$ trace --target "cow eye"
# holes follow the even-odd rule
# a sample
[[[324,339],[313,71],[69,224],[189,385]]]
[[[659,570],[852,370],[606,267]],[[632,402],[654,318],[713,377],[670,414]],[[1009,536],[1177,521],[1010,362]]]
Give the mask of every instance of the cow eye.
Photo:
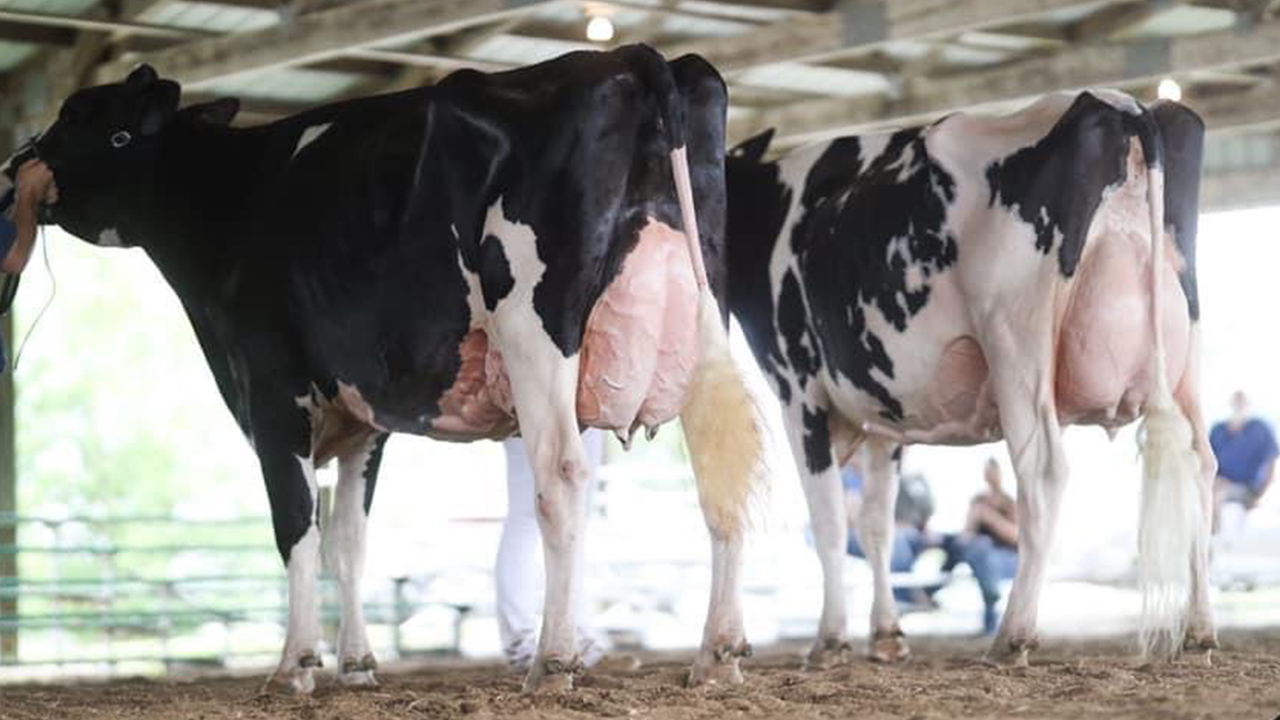
[[[132,138],[131,134],[123,129],[112,134],[110,138],[110,142],[113,148],[122,148],[130,143]]]

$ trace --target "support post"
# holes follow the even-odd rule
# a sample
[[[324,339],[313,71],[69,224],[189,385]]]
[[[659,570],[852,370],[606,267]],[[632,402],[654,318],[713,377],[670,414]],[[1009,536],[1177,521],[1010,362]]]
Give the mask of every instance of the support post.
[[[12,371],[7,371],[0,375],[0,518],[17,516],[17,482],[15,408],[16,397]],[[16,552],[0,552],[0,590],[15,587],[18,579],[18,556]],[[18,629],[0,629],[0,662],[16,662],[18,654]],[[18,610],[18,598],[16,594],[0,593],[0,617],[16,617]],[[10,523],[0,523],[0,546],[17,547],[17,526]],[[14,317],[10,314],[0,318],[0,332],[7,338],[12,338]]]

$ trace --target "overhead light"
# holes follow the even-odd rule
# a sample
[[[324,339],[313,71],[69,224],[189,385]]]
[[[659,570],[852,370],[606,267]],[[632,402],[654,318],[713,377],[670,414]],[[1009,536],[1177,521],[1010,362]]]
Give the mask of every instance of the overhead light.
[[[615,32],[614,26],[612,22],[608,17],[600,16],[594,16],[588,22],[586,28],[586,36],[589,41],[600,43],[604,43],[613,39]]]
[[[1182,96],[1182,89],[1178,82],[1171,78],[1164,78],[1158,83],[1157,94],[1158,98],[1173,101],[1180,101]]]

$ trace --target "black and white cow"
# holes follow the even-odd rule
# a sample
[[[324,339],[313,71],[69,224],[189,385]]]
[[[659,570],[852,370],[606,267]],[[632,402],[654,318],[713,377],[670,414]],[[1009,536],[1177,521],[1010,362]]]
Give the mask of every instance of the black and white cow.
[[[525,684],[531,690],[550,678],[565,686],[579,665],[572,621],[573,559],[581,550],[585,458],[579,434],[583,425],[612,429],[627,438],[641,425],[651,431],[683,411],[713,545],[713,604],[692,680],[738,679],[737,658],[746,652],[736,584],[743,510],[759,448],[756,420],[741,422],[728,471],[703,436],[738,377],[723,367],[724,326],[702,260],[723,266],[725,85],[714,69],[695,55],[668,62],[648,47],[632,46],[609,52],[580,52],[498,75],[463,70],[430,87],[325,106],[261,127],[230,128],[238,103],[226,100],[179,109],[180,87],[144,66],[120,83],[80,90],[66,100],[55,123],[14,160],[34,154],[51,166],[61,196],[45,217],[91,243],[143,247],[182,300],[225,401],[261,459],[277,542],[289,573],[289,625],[285,649],[271,686],[290,692],[311,692],[320,630],[314,589],[321,544],[314,469],[337,457],[340,471],[333,516],[324,524],[326,559],[341,585],[343,612],[337,648],[342,683],[372,684],[374,668],[358,596],[365,528],[384,442],[393,431],[462,441],[524,433],[531,455],[549,581],[538,655]]]
[[[1051,95],[1021,111],[997,118],[956,113],[928,126],[837,139],[763,161],[772,133],[745,142],[727,158],[729,304],[783,407],[789,438],[806,494],[824,578],[824,606],[811,663],[836,662],[847,648],[842,579],[847,526],[837,467],[857,449],[867,454],[859,532],[874,574],[871,657],[888,662],[908,655],[887,580],[896,484],[889,456],[903,443],[972,444],[1005,438],[1017,473],[1020,563],[992,655],[1021,662],[1036,643],[1036,608],[1067,470],[1061,430],[1067,424],[1096,424],[1112,430],[1145,414],[1145,471],[1140,572],[1149,614],[1144,646],[1215,648],[1206,584],[1206,521],[1215,464],[1207,443],[1198,400],[1197,293],[1193,266],[1203,125],[1194,112],[1173,103],[1147,109],[1120,92]]]

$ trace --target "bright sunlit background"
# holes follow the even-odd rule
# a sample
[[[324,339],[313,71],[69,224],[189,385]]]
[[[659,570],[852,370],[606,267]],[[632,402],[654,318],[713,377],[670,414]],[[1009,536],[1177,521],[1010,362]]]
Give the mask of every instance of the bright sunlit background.
[[[21,555],[23,577],[95,580],[108,571],[112,577],[178,581],[185,577],[281,576],[267,517],[267,501],[255,459],[222,403],[177,300],[142,252],[96,250],[54,229],[44,236],[57,280],[57,298],[35,331],[18,368],[19,514],[45,520],[22,527],[20,546],[134,547],[134,554]],[[397,435],[389,445],[373,506],[365,591],[369,603],[402,607],[409,620],[374,630],[374,643],[460,650],[470,656],[492,656],[498,651],[490,570],[506,505],[503,452],[494,442],[459,445]],[[588,537],[589,582],[599,625],[620,642],[656,648],[690,647],[697,642],[706,605],[708,542],[675,426],[626,454],[612,439]],[[1138,495],[1138,466],[1132,428],[1110,440],[1097,428],[1072,428],[1066,435],[1072,472],[1042,613],[1045,633],[1131,630],[1139,604],[1131,582]],[[1280,409],[1273,268],[1280,266],[1280,208],[1204,216],[1197,258],[1202,302],[1203,402],[1210,419],[1223,417],[1229,392],[1243,388],[1268,421]],[[746,562],[748,635],[757,643],[813,635],[820,601],[818,564],[805,541],[806,512],[788,450],[775,443],[771,492],[761,500]],[[1250,519],[1249,533],[1236,558],[1218,558],[1217,613],[1226,624],[1280,624],[1280,603],[1273,588],[1280,578],[1280,492],[1273,491]],[[212,648],[260,653],[237,662],[269,663],[279,648],[278,596],[220,591],[220,596],[266,612],[240,622],[198,619],[156,648],[145,632],[117,633],[106,640],[118,656]],[[987,456],[1001,460],[1010,492],[1014,485],[1003,445],[909,449],[904,470],[927,476],[938,504],[933,530],[958,530]],[[972,581],[958,581],[938,595],[943,611],[905,617],[907,632],[976,632],[981,604]],[[34,627],[22,637],[24,658],[52,658],[91,641],[92,623]],[[25,333],[51,291],[39,258],[24,278],[17,327]],[[861,561],[850,560],[851,631],[866,634],[869,577]],[[24,595],[24,613],[93,614],[103,603]],[[189,525],[58,526],[59,518],[179,518]],[[193,545],[241,547],[238,552],[183,551]],[[169,588],[186,612],[200,610],[183,592]],[[145,672],[156,665],[141,661],[120,666]],[[135,613],[144,619],[152,606],[140,598]],[[250,519],[221,526],[194,522]]]

